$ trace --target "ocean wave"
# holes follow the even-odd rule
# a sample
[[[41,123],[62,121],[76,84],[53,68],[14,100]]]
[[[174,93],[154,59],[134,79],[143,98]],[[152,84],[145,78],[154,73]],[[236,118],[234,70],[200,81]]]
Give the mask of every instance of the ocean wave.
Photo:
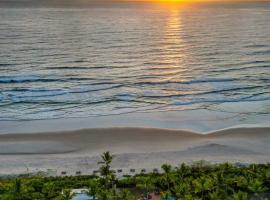
[[[118,84],[100,84],[96,83],[98,84],[94,84],[87,87],[74,88],[64,89],[54,89],[56,90],[50,89],[33,89],[19,88],[15,88],[11,90],[5,90],[1,93],[5,93],[8,97],[0,99],[0,101],[4,101],[6,99],[12,99],[12,101],[16,102],[21,101],[21,99],[29,98],[49,97],[53,97],[71,94],[87,93],[92,92],[106,90],[114,89],[122,86]]]
[[[265,97],[253,99],[252,98],[242,97],[244,98],[227,99],[217,99],[211,100],[209,99],[197,101],[183,102],[176,102],[172,105],[177,106],[191,105],[198,104],[204,104],[204,105],[208,103],[212,105],[215,104],[233,103],[243,102],[247,102],[266,101],[270,100],[270,97]]]
[[[61,95],[67,94],[86,93],[95,90],[91,89],[88,90],[84,89],[69,91],[65,91],[57,90],[53,91],[43,90],[37,90],[35,95],[33,91],[27,94],[21,95],[16,95],[12,97],[11,101],[8,102],[11,104],[31,104],[35,105],[40,104],[53,105],[60,104],[67,105],[71,104],[84,105],[92,105],[104,103],[117,102],[119,103],[124,102],[133,102],[151,104],[169,104],[175,101],[182,101],[183,105],[187,103],[188,104],[200,103],[213,102],[219,103],[224,102],[249,101],[261,101],[270,98],[270,94],[266,92],[256,93],[250,95],[246,94],[236,95],[233,93],[229,96],[227,95],[222,97],[220,96],[208,96],[214,94],[222,94],[225,92],[231,92],[236,91],[241,92],[261,88],[261,86],[250,86],[246,87],[239,87],[217,90],[202,92],[187,94],[171,94],[160,95],[134,94],[124,93],[116,95],[113,97],[109,97],[105,99],[92,100],[84,99],[76,99],[72,100],[67,98],[63,98],[62,100],[52,99],[40,99],[37,97],[45,97]],[[170,101],[159,101],[164,98],[166,99],[170,98]],[[190,98],[186,99],[186,97],[192,97],[192,99],[198,99],[192,102]],[[114,87],[106,88],[103,87],[102,89],[111,89]],[[28,91],[26,90],[18,90],[21,91]],[[118,85],[114,86],[118,88]]]
[[[20,75],[22,76],[0,76],[0,83],[15,83],[32,82],[48,82],[57,80],[58,79],[44,78],[37,76],[32,76],[28,75],[26,76]]]
[[[236,78],[207,78],[203,79],[188,80],[184,81],[141,81],[133,84],[136,85],[155,85],[172,84],[184,84],[188,85],[192,84],[209,83],[227,82],[240,81],[240,79]]]
[[[270,63],[269,65],[265,65],[253,66],[237,67],[234,67],[226,69],[222,69],[212,70],[212,72],[219,72],[217,73],[224,72],[228,72],[237,71],[244,70],[248,69],[246,70],[253,69],[259,69],[270,68]]]
[[[269,47],[269,45],[265,44],[251,44],[249,45],[244,46],[247,48],[262,48]]]
[[[62,82],[77,81],[90,80],[94,80],[93,78],[81,77],[61,77],[47,76],[45,77],[32,75],[23,76],[25,75],[22,75],[18,76],[0,76],[0,83],[4,84],[13,83],[17,83],[34,82]]]
[[[171,106],[177,110],[184,110],[188,107],[193,107],[206,109],[212,105],[230,102],[267,101],[266,105],[263,109],[269,113],[270,79],[270,67],[269,12],[262,12],[254,6],[251,10],[242,10],[240,15],[251,16],[257,23],[243,23],[240,27],[227,32],[236,24],[239,15],[239,9],[232,8],[228,10],[218,6],[210,10],[208,6],[195,8],[188,11],[174,9],[172,14],[170,10],[145,7],[128,6],[124,9],[117,9],[106,5],[101,16],[99,10],[92,9],[93,12],[61,8],[61,12],[50,8],[38,11],[39,18],[32,19],[37,14],[35,9],[22,10],[17,8],[10,13],[8,7],[4,12],[5,16],[1,23],[0,44],[5,45],[1,48],[0,63],[0,120],[11,119],[32,119],[97,115],[109,115],[125,112],[137,112],[138,108],[144,110],[148,105],[152,110],[159,111],[167,106]],[[21,25],[21,16],[25,21],[32,22],[26,27]],[[223,13],[216,18],[212,18],[218,13]],[[265,27],[263,31],[257,27]],[[206,17],[201,19],[202,13]],[[68,14],[72,18],[65,18]],[[50,15],[53,11],[54,17]],[[248,119],[257,117],[252,116]]]
[[[55,66],[50,67],[46,67],[46,71],[47,69],[51,70],[49,69],[56,70],[85,70],[100,69],[116,69],[127,68],[124,66],[112,66],[114,65],[106,66],[107,65],[101,66],[91,66],[91,64],[87,64],[87,66],[71,66],[73,67],[65,66],[59,66],[53,67]]]
[[[132,102],[141,103],[145,103],[149,104],[151,102],[147,101],[134,99],[129,99],[113,98],[109,98],[97,100],[90,101],[88,100],[73,100],[75,101],[69,100],[62,100],[64,101],[56,100],[41,100],[25,99],[21,99],[17,98],[19,99],[13,99],[13,102],[10,102],[9,105],[16,104],[25,104],[40,105],[49,105],[47,106],[56,105],[63,105],[61,106],[70,105],[75,105],[79,106],[86,105],[94,105],[110,103],[115,102]]]
[[[46,69],[61,70],[78,70],[82,69],[83,70],[91,68],[87,66],[82,67],[84,66],[75,66],[71,67],[63,66],[57,66],[55,67],[46,67]]]
[[[149,98],[163,98],[180,97],[193,96],[193,97],[205,95],[214,94],[223,94],[225,92],[240,91],[238,92],[242,91],[256,89],[262,88],[265,86],[248,86],[244,87],[238,87],[226,88],[218,90],[204,91],[205,92],[190,93],[192,94],[188,93],[186,94],[187,93],[180,92],[180,94],[176,94],[154,95],[142,95],[142,97]]]
[[[113,89],[121,87],[123,85],[117,84],[113,84],[107,85],[101,84],[103,85],[95,85],[95,88],[94,85],[92,85],[88,88],[83,88],[75,89],[69,92],[72,93],[86,93],[90,92],[99,91]]]
[[[0,67],[14,66],[15,66],[15,64],[9,63],[0,63]]]
[[[4,106],[10,105],[21,104],[29,104],[39,106],[37,105],[45,106],[43,105],[54,106],[62,106],[64,107],[69,105],[82,106],[92,106],[102,104],[107,105],[105,104],[117,102],[134,103],[141,103],[147,105],[151,104],[153,105],[157,105],[159,104],[169,106],[175,106],[194,105],[198,104],[200,105],[208,103],[215,104],[229,103],[238,102],[246,102],[265,101],[270,100],[270,96],[256,97],[255,99],[252,95],[247,97],[234,98],[224,99],[204,99],[188,101],[182,101],[178,99],[172,102],[169,102],[165,104],[164,103],[152,102],[142,100],[132,99],[112,99],[112,98],[95,101],[52,101],[54,100],[49,101],[27,100],[18,100]]]
[[[21,91],[17,90],[19,92],[21,92],[18,94],[14,93],[16,90],[15,91],[14,90],[10,93],[9,94],[9,98],[12,98],[12,101],[17,101],[16,99],[34,98],[43,97],[51,97],[63,95],[70,93],[66,90],[27,90]]]
[[[265,55],[266,56],[270,54],[270,49],[266,50],[262,50],[254,51],[250,53],[247,53],[247,55]]]

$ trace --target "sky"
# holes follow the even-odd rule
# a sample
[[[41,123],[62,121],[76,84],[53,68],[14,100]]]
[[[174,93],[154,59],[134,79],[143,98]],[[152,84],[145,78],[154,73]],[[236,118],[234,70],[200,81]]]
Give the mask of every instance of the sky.
[[[0,0],[0,7],[5,6],[64,6],[82,6],[95,4],[100,5],[109,5],[118,2],[154,2],[161,3],[159,2],[165,3],[167,2],[172,3],[179,2],[177,3],[188,2],[255,2],[259,1],[270,2],[270,0]]]

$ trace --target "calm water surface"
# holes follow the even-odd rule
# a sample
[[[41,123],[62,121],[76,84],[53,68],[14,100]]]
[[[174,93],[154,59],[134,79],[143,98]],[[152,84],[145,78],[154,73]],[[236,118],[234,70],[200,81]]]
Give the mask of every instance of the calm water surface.
[[[225,103],[254,102],[270,104],[270,3],[246,5],[204,5],[173,7],[165,7],[154,5],[98,7],[80,8],[0,8],[0,120],[22,120],[79,117],[110,115],[133,112],[146,112],[176,110],[204,109],[215,110]],[[270,106],[261,113],[251,112],[255,115],[270,113]],[[224,112],[232,111],[224,108]]]

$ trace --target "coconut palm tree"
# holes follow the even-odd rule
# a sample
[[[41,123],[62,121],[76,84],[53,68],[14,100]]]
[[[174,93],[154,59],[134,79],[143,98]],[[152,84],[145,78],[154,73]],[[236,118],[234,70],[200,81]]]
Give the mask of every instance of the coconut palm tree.
[[[91,180],[89,184],[89,188],[86,193],[88,195],[92,197],[94,199],[92,200],[96,200],[98,192],[99,192],[99,189],[100,187],[97,180]]]
[[[75,195],[75,194],[70,192],[72,191],[68,189],[64,189],[61,193],[56,199],[59,200],[71,200]]]
[[[194,196],[190,194],[187,194],[187,196],[186,194],[184,198],[180,198],[176,200],[202,200],[198,197]]]
[[[125,200],[135,200],[135,198],[131,193],[129,190],[125,189],[123,190],[121,190],[118,195],[119,196],[118,199]]]
[[[238,176],[236,177],[235,178],[235,182],[237,187],[241,189],[247,188],[249,184],[249,181],[245,178],[247,177],[242,176]]]
[[[212,200],[222,200],[220,199],[225,200],[232,200],[225,192],[223,189],[216,188],[215,190],[209,193],[209,198]]]
[[[184,199],[187,194],[188,194],[190,189],[190,185],[188,181],[187,180],[184,182],[178,182],[174,185],[173,190],[176,198],[178,199],[182,199],[182,198]]]
[[[204,200],[205,198],[206,192],[211,190],[213,186],[213,184],[212,180],[208,177],[201,177],[199,178],[194,180],[193,183],[195,187],[195,193],[197,194],[201,194],[201,199]]]
[[[106,152],[104,152],[101,157],[103,159],[97,163],[100,165],[101,165],[99,170],[102,177],[103,177],[104,183],[105,188],[109,188],[111,183],[113,188],[113,183],[115,179],[115,176],[112,170],[111,169],[111,163],[112,161],[114,156],[108,151]]]
[[[106,164],[104,165],[109,166],[110,165],[112,161],[114,156],[112,155],[111,154],[108,150],[107,152],[104,152],[101,156],[102,160],[97,163],[100,164]]]
[[[248,194],[246,192],[238,191],[239,192],[234,192],[233,195],[233,199],[236,200],[247,200],[248,198]]]
[[[163,191],[165,192],[161,192],[161,200],[172,200],[172,198],[173,200],[172,195],[170,191]]]
[[[249,183],[248,189],[258,197],[259,195],[267,190],[267,188],[263,186],[263,182],[261,181],[262,180],[257,179],[253,180],[253,181]]]
[[[168,164],[164,164],[160,167],[163,169],[164,173],[164,178],[167,188],[168,191],[170,191],[170,174],[172,171],[172,166]]]
[[[181,166],[176,168],[176,173],[178,180],[179,178],[181,182],[184,178],[185,177],[189,175],[191,173],[190,169],[189,165],[188,167],[185,163],[182,163]]]
[[[153,190],[154,189],[154,185],[151,178],[149,177],[137,177],[136,180],[136,187],[140,188],[144,190],[144,195],[148,200],[150,190]]]
[[[16,195],[18,197],[22,196],[22,184],[21,179],[15,179],[13,192],[15,196]]]
[[[43,185],[42,192],[44,195],[46,199],[52,199],[56,197],[58,195],[55,189],[55,184],[53,182],[49,182],[44,184]]]
[[[104,190],[100,190],[98,193],[97,198],[99,200],[114,200],[115,199],[113,195],[112,196],[112,192],[108,189],[102,189]]]
[[[30,199],[30,196],[28,196],[24,193],[23,188],[23,187],[21,179],[15,179],[15,180],[12,187],[10,191],[9,199],[12,200],[25,200]]]

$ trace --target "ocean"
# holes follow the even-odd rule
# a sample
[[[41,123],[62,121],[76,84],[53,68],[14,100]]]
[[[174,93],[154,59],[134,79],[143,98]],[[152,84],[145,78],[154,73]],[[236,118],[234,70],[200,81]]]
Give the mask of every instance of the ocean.
[[[132,4],[104,6],[72,7],[0,7],[0,121],[16,121],[29,120],[78,118],[123,115],[129,113],[147,113],[180,112],[202,110],[209,112],[234,113],[248,119],[250,123],[261,115],[270,121],[270,3],[248,3],[231,4],[200,4],[176,6],[168,6],[156,4]],[[243,118],[238,118],[239,124]]]

